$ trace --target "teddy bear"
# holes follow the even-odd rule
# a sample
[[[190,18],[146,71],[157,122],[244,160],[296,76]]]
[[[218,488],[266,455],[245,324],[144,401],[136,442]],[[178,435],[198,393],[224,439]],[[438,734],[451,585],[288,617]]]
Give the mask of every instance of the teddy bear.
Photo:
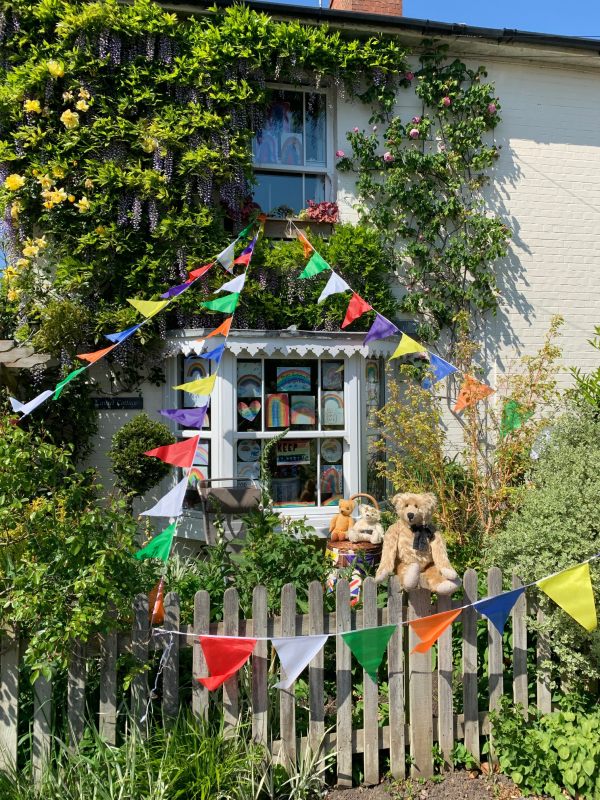
[[[331,541],[343,541],[347,539],[347,533],[354,526],[354,521],[351,515],[355,507],[355,501],[340,499],[338,505],[339,513],[334,516],[330,523],[329,529],[331,536]]]
[[[348,539],[352,542],[369,542],[373,544],[379,544],[383,541],[384,535],[383,527],[381,524],[381,512],[373,506],[366,504],[359,505],[359,519],[355,522],[348,535]]]
[[[398,575],[402,586],[406,591],[420,586],[442,595],[450,595],[462,584],[449,561],[444,541],[431,522],[437,503],[436,495],[429,493],[421,494],[401,493],[394,496],[391,501],[399,518],[385,533],[381,560],[375,579],[379,583],[394,572]]]

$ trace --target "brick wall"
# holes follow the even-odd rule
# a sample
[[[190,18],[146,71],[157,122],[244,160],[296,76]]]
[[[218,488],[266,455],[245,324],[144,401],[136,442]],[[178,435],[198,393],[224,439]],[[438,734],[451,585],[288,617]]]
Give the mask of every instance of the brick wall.
[[[402,16],[402,0],[331,0],[331,10],[339,10],[377,14],[393,16]]]

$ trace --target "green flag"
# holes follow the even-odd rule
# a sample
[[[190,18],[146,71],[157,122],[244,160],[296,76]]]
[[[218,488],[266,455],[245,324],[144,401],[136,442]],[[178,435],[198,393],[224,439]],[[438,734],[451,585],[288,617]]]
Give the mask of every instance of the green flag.
[[[389,625],[371,629],[359,630],[342,634],[343,639],[363,668],[376,683],[377,680],[377,672],[380,665],[389,640],[396,629],[398,625]]]
[[[533,415],[533,411],[525,412],[523,408],[519,402],[515,400],[509,400],[504,404],[500,427],[500,434],[501,438],[505,438],[509,433],[518,429]]]
[[[210,310],[219,311],[225,313],[233,313],[238,305],[240,294],[239,292],[233,293],[218,298],[214,300],[201,303],[202,307],[206,308]]]
[[[239,233],[238,238],[241,238],[248,237],[249,233],[251,232],[255,225],[255,221],[253,221],[247,226]]]
[[[176,523],[175,521],[162,532],[156,536],[144,547],[133,555],[138,560],[152,558],[160,559],[167,563],[175,533]]]
[[[54,393],[53,400],[57,400],[60,396],[65,386],[76,377],[81,373],[85,371],[88,367],[86,365],[75,370],[70,373],[61,381],[56,385]]]
[[[327,269],[331,269],[330,265],[315,251],[303,271],[298,278],[302,279],[314,276]]]

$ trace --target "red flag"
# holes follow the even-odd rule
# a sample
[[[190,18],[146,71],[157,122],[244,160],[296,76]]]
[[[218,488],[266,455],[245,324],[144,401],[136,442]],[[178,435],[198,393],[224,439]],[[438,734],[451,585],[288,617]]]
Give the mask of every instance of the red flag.
[[[353,293],[343,322],[341,327],[344,328],[351,324],[355,320],[367,312],[372,310],[372,307],[362,298],[358,294]]]
[[[203,266],[192,271],[188,273],[188,279],[184,282],[189,283],[205,274],[214,264],[214,262]]]
[[[476,403],[494,393],[495,390],[477,380],[470,375],[466,375],[458,396],[453,411],[457,413],[468,407],[475,405]]]
[[[257,640],[248,638],[232,638],[200,636],[199,638],[207,665],[212,676],[197,679],[211,691],[218,688],[244,665],[254,650]]]
[[[409,621],[409,624],[421,641],[420,643],[415,646],[411,652],[415,652],[426,653],[446,629],[461,613],[462,609],[443,612],[419,619]]]
[[[118,345],[115,344],[108,347],[94,352],[83,354],[78,354],[77,357],[82,360],[87,361],[92,364],[95,363],[109,353],[113,349]]]
[[[165,618],[164,601],[164,578],[161,578],[160,580],[148,595],[149,617],[150,624],[155,625],[159,625],[163,623]]]
[[[188,468],[192,466],[200,435],[195,437],[186,439],[178,443],[159,447],[145,452],[144,455],[155,457],[167,463],[184,468]]]

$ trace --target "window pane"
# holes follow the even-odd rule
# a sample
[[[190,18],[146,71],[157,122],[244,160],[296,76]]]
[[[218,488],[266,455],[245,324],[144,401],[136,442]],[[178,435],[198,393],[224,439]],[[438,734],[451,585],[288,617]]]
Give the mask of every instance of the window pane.
[[[260,360],[238,360],[237,365],[237,430],[242,432],[249,431],[262,431],[262,364]]]
[[[263,211],[271,216],[287,217],[290,213],[296,214],[305,207],[303,192],[303,176],[299,174],[267,173],[255,173],[256,185],[254,189],[253,198]]]
[[[251,479],[258,480],[260,473],[260,468],[261,442],[256,440],[242,439],[236,443],[237,478],[250,480]]]
[[[325,182],[325,175],[305,175],[305,198],[304,207],[308,206],[308,201],[312,200],[317,203],[324,202],[326,199]]]
[[[323,430],[343,429],[345,425],[344,386],[344,361],[321,361],[321,378],[322,382],[321,403],[321,421]]]
[[[276,444],[275,452],[271,452],[271,474],[273,475],[271,487],[274,504],[279,507],[292,506],[317,506],[317,440],[285,439]]]
[[[310,93],[305,94],[305,116],[306,162],[326,166],[327,160],[326,113],[326,96],[322,94]]]
[[[304,164],[303,145],[303,92],[276,91],[272,93],[272,99],[266,115],[265,123],[261,132],[255,139],[253,144],[254,160],[256,164],[272,164],[302,166]]]
[[[320,439],[320,452],[321,458],[320,477],[321,505],[337,505],[344,493],[342,460],[343,458],[343,439],[333,438]]]
[[[272,359],[265,362],[265,430],[279,430],[289,427],[295,430],[317,430],[318,363],[316,360],[295,360],[291,359],[279,360]]]
[[[201,481],[207,480],[211,478],[210,461],[210,442],[205,440],[200,440],[189,475],[188,486],[185,497],[185,507],[190,508],[200,505],[200,498],[198,492],[198,486]]]
[[[196,356],[183,358],[183,371],[181,383],[185,383],[204,378],[209,376],[210,372],[210,361]],[[196,395],[186,392],[181,392],[181,402],[183,408],[195,408],[203,406],[207,404],[210,398],[206,396]],[[209,427],[209,423],[210,409],[205,417],[204,427]]]

